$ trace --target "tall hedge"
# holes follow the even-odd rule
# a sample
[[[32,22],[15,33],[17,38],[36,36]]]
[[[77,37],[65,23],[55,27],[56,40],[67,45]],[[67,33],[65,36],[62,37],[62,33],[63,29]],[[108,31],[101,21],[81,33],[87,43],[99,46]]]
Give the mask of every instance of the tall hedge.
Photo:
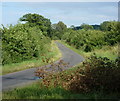
[[[2,64],[16,63],[30,59],[37,58],[41,57],[40,56],[48,51],[48,47],[50,43],[50,39],[46,37],[42,34],[42,32],[37,26],[33,27],[31,27],[26,24],[18,24],[14,26],[12,26],[12,25],[7,28],[3,27],[2,32]]]
[[[72,30],[68,30],[63,36],[63,39],[71,45],[74,45],[78,50],[79,48],[87,52],[90,51],[91,51],[95,48],[99,48],[106,44],[104,40],[105,40],[104,35],[105,37],[105,32],[94,30],[87,30],[87,31],[83,29],[82,30],[78,30],[76,31]]]

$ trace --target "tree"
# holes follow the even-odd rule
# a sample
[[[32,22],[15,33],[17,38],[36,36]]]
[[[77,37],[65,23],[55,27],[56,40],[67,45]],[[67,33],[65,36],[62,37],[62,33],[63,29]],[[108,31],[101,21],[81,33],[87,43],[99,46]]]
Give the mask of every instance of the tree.
[[[110,31],[109,24],[111,23],[108,21],[104,21],[104,22],[100,24],[100,29],[103,31]]]
[[[118,42],[119,42],[119,36],[120,38],[119,33],[119,22],[115,21],[104,21],[104,22],[100,24],[100,28],[101,30],[106,32],[105,39],[105,40],[109,45],[113,45]]]
[[[19,19],[21,21],[27,22],[26,23],[30,25],[28,26],[38,26],[45,36],[46,35],[51,36],[51,23],[49,19],[45,18],[42,16],[38,14],[33,14],[29,13],[24,15],[22,15],[24,16]]]
[[[70,28],[73,29],[76,27],[73,25],[71,25]]]
[[[61,21],[59,21],[56,27],[56,30],[60,32],[62,32],[66,30],[67,28],[67,26]]]
[[[83,24],[85,23],[81,24],[80,28],[81,26],[81,28],[86,30],[93,29],[93,26],[92,26],[88,24]]]
[[[52,29],[56,30],[56,28],[57,24],[53,24],[51,25]]]
[[[93,29],[98,30],[100,30],[100,25],[95,25],[97,24],[91,26],[93,26]]]
[[[57,24],[53,24],[52,27],[52,29],[54,33],[53,32],[53,37],[59,37],[57,38],[61,39],[63,35],[66,31],[67,30],[67,26],[61,21],[60,20]]]

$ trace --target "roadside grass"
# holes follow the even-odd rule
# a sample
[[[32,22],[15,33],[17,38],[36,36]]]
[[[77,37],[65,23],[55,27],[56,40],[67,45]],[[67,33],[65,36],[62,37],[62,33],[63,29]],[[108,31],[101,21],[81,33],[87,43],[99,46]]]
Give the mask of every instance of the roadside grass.
[[[105,46],[101,49],[99,50],[97,49],[91,53],[95,52],[94,53],[99,57],[106,57],[112,60],[115,60],[118,56],[118,45],[117,44],[113,46]]]
[[[106,57],[112,60],[115,60],[117,58],[118,54],[118,44],[117,44],[113,46],[105,46],[100,49],[95,49],[94,51],[90,52],[85,52],[79,49],[77,49],[73,46],[68,45],[68,44],[63,41],[58,40],[59,42],[63,44],[67,47],[79,54],[83,56],[85,58],[86,58],[94,54],[95,52],[96,56],[101,57]]]
[[[35,67],[39,67],[47,64],[50,64],[48,63],[51,62],[56,61],[61,58],[62,55],[60,51],[54,42],[53,40],[50,47],[52,47],[50,52],[48,53],[46,57],[42,57],[38,59],[36,59],[20,62],[22,63],[18,63],[10,64],[2,66],[2,74],[0,74],[1,75],[5,75],[6,74],[15,72],[27,69]],[[44,63],[43,60],[44,59],[46,58],[50,60],[49,61],[49,62],[47,62],[45,61]]]

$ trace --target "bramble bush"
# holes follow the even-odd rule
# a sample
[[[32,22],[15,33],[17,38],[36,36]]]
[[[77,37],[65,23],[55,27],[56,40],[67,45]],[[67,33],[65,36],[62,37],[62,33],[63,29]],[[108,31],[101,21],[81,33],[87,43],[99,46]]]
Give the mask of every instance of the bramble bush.
[[[95,91],[112,92],[120,92],[120,67],[119,69],[120,58],[118,58],[114,61],[112,61],[105,57],[104,58],[93,56],[90,57],[90,58],[83,62],[83,64],[75,69],[70,71],[71,70],[64,70],[64,68],[62,72],[53,72],[49,74],[49,71],[43,72],[41,71],[43,70],[37,70],[38,76],[42,77],[41,74],[47,73],[47,75],[44,75],[44,77],[42,81],[43,85],[47,86],[45,87],[55,86],[53,87],[60,86],[61,86],[67,90],[69,90],[73,92],[80,92],[78,93],[85,92]],[[59,68],[61,68],[60,65]],[[63,66],[62,67],[63,69]]]
[[[105,57],[106,58],[103,58],[99,57],[99,58],[95,56],[91,56],[93,57],[90,57],[87,61],[83,62],[84,72],[82,75],[82,76],[80,75],[82,74],[77,71],[76,72],[75,79],[70,83],[69,88],[71,90],[77,92],[83,91],[87,92],[92,91],[102,91],[100,90],[107,92],[120,92],[120,71],[119,64],[120,58],[119,58],[114,61],[112,61]]]
[[[48,46],[50,45],[51,41],[48,37],[45,37],[42,33],[42,32],[37,26],[31,27],[27,24],[18,24],[14,26],[10,25],[9,28],[5,28],[3,25],[2,34],[2,64],[5,65],[3,64],[16,63],[20,62],[30,59],[32,59],[41,57],[42,54],[44,54],[48,53]]]

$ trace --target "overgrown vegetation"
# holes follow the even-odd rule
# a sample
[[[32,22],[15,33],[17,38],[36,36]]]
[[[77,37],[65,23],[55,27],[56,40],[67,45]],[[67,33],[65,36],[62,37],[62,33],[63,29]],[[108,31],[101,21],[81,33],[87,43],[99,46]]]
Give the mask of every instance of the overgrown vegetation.
[[[84,58],[88,58],[89,57],[95,53],[97,57],[106,57],[110,59],[111,60],[115,60],[118,56],[119,52],[118,54],[119,50],[118,52],[119,48],[119,44],[115,44],[114,46],[107,46],[109,45],[105,46],[104,46],[100,49],[94,49],[93,51],[89,52],[85,52],[85,51],[80,49],[76,49],[75,46],[70,46],[69,44],[62,40],[63,41],[58,41],[63,44],[67,47],[79,54],[83,56]]]
[[[37,76],[42,77],[42,80],[38,81],[37,83],[27,87],[21,88],[16,89],[12,91],[8,91],[3,94],[3,99],[31,99],[35,98],[46,99],[106,99],[117,99],[120,97],[119,95],[120,89],[119,84],[120,86],[120,73],[119,75],[120,70],[119,66],[120,60],[120,58],[119,58],[114,61],[112,61],[107,58],[98,58],[94,55],[95,56],[92,56],[84,62],[79,66],[66,70],[64,70],[64,65],[68,66],[62,60],[59,62],[57,66],[59,69],[56,69],[56,64],[54,64],[50,65],[52,66],[50,69],[51,71],[51,72],[46,71],[45,68],[41,69],[42,68],[36,70]],[[52,71],[51,68],[52,68],[53,68]],[[57,70],[57,72],[53,72],[56,71]]]
[[[14,26],[11,25],[7,28],[3,27],[0,31],[2,35],[2,58],[3,68],[7,68],[5,73],[9,73],[10,69],[14,71],[23,69],[28,68],[40,66],[44,64],[49,63],[51,64],[50,69],[44,66],[36,70],[36,76],[43,79],[38,82],[30,86],[23,88],[19,88],[12,91],[8,91],[3,94],[3,98],[10,99],[34,99],[38,98],[43,99],[54,99],[52,98],[59,99],[64,99],[64,98],[68,99],[87,98],[91,99],[108,98],[120,98],[119,93],[120,95],[120,86],[119,88],[120,82],[120,60],[119,53],[116,48],[119,44],[120,40],[120,34],[119,36],[120,30],[120,23],[116,21],[106,21],[100,24],[97,29],[90,25],[86,24],[82,24],[79,30],[74,27],[69,28],[61,21],[56,24],[51,25],[50,20],[40,15],[36,14],[27,14],[20,18],[20,21],[25,21],[25,24],[18,24]],[[90,57],[80,65],[66,70],[70,65],[61,60],[56,64],[53,63],[55,55],[54,51],[52,51],[53,47],[51,44],[51,39],[57,39],[64,40],[64,42],[75,48],[74,50],[81,54],[85,56],[90,56],[91,54],[95,54]],[[22,63],[24,64],[23,68],[20,68]]]
[[[118,32],[119,24],[118,26],[119,23],[115,21],[108,21],[101,23],[100,28],[99,30],[94,30],[92,25],[82,24],[81,26],[81,30],[75,30],[72,28],[67,28],[67,26],[62,22],[61,21],[56,24],[51,25],[51,23],[49,19],[43,17],[43,16],[36,14],[26,14],[22,17],[20,18],[20,22],[21,21],[27,22],[24,24],[18,24],[14,26],[9,26],[9,28],[5,28],[4,25],[2,30],[1,28],[2,38],[2,48],[3,52],[2,59],[3,59],[2,64],[18,63],[24,61],[36,58],[43,57],[41,56],[46,55],[49,53],[49,49],[48,48],[51,42],[51,39],[60,39],[65,40],[65,42],[72,46],[73,46],[77,49],[83,50],[85,52],[90,52],[94,50],[95,49],[99,49],[106,45],[114,46],[119,40],[119,30]]]
[[[106,45],[108,45],[112,46],[116,44],[120,36],[119,35],[118,26],[118,22],[112,21],[114,22],[109,22],[108,26],[105,26],[110,29],[103,31],[105,30],[96,30],[87,28],[90,26],[84,28],[80,30],[67,29],[69,30],[63,35],[62,39],[66,41],[69,45],[72,45],[76,47],[74,48],[80,49],[86,52],[90,52],[94,50],[95,49],[99,49]],[[102,25],[101,23],[101,28],[104,24],[104,21]],[[84,26],[86,26],[85,24]]]
[[[48,47],[50,44],[51,43],[49,38],[45,37],[40,30],[39,31],[37,27],[29,27],[29,26],[25,24],[26,25],[22,24],[17,24],[17,25],[13,27],[13,26],[8,27],[10,28],[5,28],[3,29],[2,40],[2,47],[3,53],[2,57],[3,61],[2,60],[3,65],[5,64],[16,63],[30,59],[37,58],[38,58],[43,55],[47,54],[49,50],[48,51]]]
[[[63,68],[65,68],[66,64],[64,62],[60,61],[60,64],[59,62],[57,67],[55,64],[55,68],[54,67],[53,64],[51,68],[53,68],[56,69],[55,70],[50,72],[46,71],[45,72],[45,68],[43,69],[38,69],[37,72],[36,72],[39,77],[43,78],[42,83],[47,87],[52,86],[56,87],[57,86],[61,86],[66,89],[75,92],[83,92],[98,91],[102,90],[106,92],[120,92],[120,86],[119,88],[120,82],[120,73],[119,75],[120,70],[119,66],[120,62],[120,58],[118,58],[114,61],[110,60],[107,58],[106,57],[104,58],[99,57],[99,58],[95,56],[91,56],[90,58],[83,62],[84,63],[75,70],[71,72],[67,73]],[[53,71],[57,70],[58,72],[58,73],[57,73]],[[59,71],[64,71],[62,72],[59,73]],[[57,68],[58,67],[58,70]],[[116,86],[113,86],[114,85]]]
[[[3,70],[3,74],[4,74],[21,70],[33,67],[44,65],[47,63],[50,63],[47,61],[54,61],[60,58],[61,57],[58,50],[56,46],[52,41],[50,37],[51,29],[51,23],[49,19],[43,17],[43,16],[36,14],[26,14],[21,17],[20,20],[26,23],[24,24],[19,23],[13,26],[11,24],[9,27],[5,27],[2,25],[3,28],[0,29],[0,35],[2,35],[2,58]],[[60,56],[56,57],[58,53],[59,55]]]
[[[9,73],[15,72],[26,69],[35,67],[39,67],[45,65],[46,65],[57,60],[61,58],[62,55],[60,51],[54,41],[52,41],[51,45],[48,47],[52,47],[47,55],[34,59],[28,60],[18,63],[7,64],[1,67],[3,67],[2,73],[3,75]]]

